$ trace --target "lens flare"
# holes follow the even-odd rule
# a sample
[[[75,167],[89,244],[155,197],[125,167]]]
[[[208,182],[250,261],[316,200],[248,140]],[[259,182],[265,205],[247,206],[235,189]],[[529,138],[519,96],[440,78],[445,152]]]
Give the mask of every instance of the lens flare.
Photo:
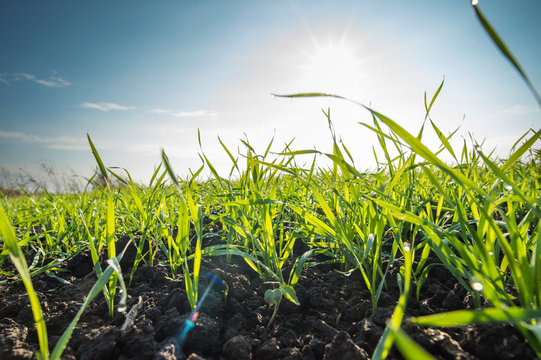
[[[195,323],[199,315],[199,310],[213,286],[216,284],[227,289],[227,284],[215,275],[209,273],[205,275],[210,281],[205,291],[198,302],[195,308],[188,318],[177,332],[173,338],[172,343],[174,347],[175,355],[179,354],[190,330],[195,327]],[[166,345],[172,344],[170,342]]]

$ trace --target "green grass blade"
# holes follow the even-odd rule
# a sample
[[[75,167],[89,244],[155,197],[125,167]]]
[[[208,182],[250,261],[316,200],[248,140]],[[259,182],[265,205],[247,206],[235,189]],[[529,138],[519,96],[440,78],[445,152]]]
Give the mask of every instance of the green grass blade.
[[[526,332],[522,331],[525,336],[537,355],[537,356],[541,358],[541,324],[538,322],[537,324],[523,323],[517,325],[520,331],[522,326]]]
[[[540,96],[518,62],[513,55],[504,42],[493,27],[489,22],[480,9],[478,5],[473,5],[476,16],[487,33],[498,48],[502,53],[511,63],[520,74],[541,107],[541,98]]]
[[[278,276],[274,273],[272,269],[267,266],[262,262],[258,259],[251,255],[231,245],[214,245],[202,249],[202,255],[215,256],[219,256],[234,255],[242,257],[250,266],[254,271],[258,272],[261,277],[263,273],[259,273],[258,268],[255,263],[273,277],[273,279],[279,282],[280,280]]]
[[[396,135],[404,140],[411,148],[415,152],[423,157],[429,162],[435,165],[448,174],[468,191],[472,189],[489,199],[485,191],[480,188],[477,184],[460,172],[455,170],[448,166],[431,151],[418,139],[405,130],[405,129],[389,118],[365,105],[356,101],[337,95],[322,93],[300,93],[302,94],[280,95],[275,95],[275,96],[288,98],[307,97],[329,97],[341,99],[358,105],[369,111],[376,117],[386,124]]]
[[[431,123],[433,128],[437,134],[440,140],[445,147],[453,157],[454,159],[458,161],[455,154],[453,149],[450,144],[448,140],[445,136],[434,123],[431,119],[430,121]]]
[[[113,269],[116,274],[115,278],[118,278],[121,287],[120,294],[120,298],[117,309],[120,313],[121,312],[126,310],[127,290],[123,277],[122,272],[120,265],[119,260],[123,255],[124,251],[119,256],[111,259],[108,259],[107,262],[108,265],[113,268]]]
[[[109,190],[107,193],[107,203],[106,226],[106,243],[107,249],[108,259],[112,259],[116,257],[115,234],[115,205],[112,194]],[[110,280],[109,285],[109,294],[110,296],[108,305],[109,309],[109,315],[113,318],[114,310],[114,296],[116,292],[117,277],[113,276]]]
[[[510,156],[501,168],[501,171],[504,172],[510,168],[516,161],[522,157],[527,150],[531,148],[536,141],[541,137],[541,130],[538,130],[537,132],[516,151]]]
[[[415,324],[426,326],[432,326],[447,327],[462,326],[474,324],[493,323],[505,323],[528,322],[532,320],[541,318],[541,309],[530,309],[518,307],[510,307],[508,308],[489,308],[478,310],[460,310],[430,315],[410,318],[409,321]]]
[[[86,233],[89,240],[89,244],[94,271],[95,271],[98,277],[101,276],[102,272],[101,266],[99,262],[99,257],[97,248],[93,237],[90,232],[86,223],[86,222],[83,211],[79,208],[79,215]]]
[[[152,185],[158,174],[161,167],[163,163],[160,163],[158,167],[157,167],[153,173],[149,182],[149,187],[152,187]]]
[[[436,360],[428,352],[410,338],[406,333],[399,329],[399,330],[394,331],[395,339],[395,343],[399,350],[406,360]]]
[[[107,203],[106,231],[106,241],[108,256],[109,259],[116,257],[115,238],[115,204],[112,196],[110,192],[108,192]]]
[[[105,167],[98,152],[90,138],[89,134],[87,134],[87,136],[88,142],[90,146],[94,157],[97,163],[101,173],[103,177],[107,180],[108,178],[107,172]]]
[[[222,179],[219,175],[217,171],[210,161],[203,152],[201,157],[201,155],[200,154],[201,159],[207,164],[210,170],[216,179],[217,179],[221,184],[223,180]]]
[[[443,79],[441,83],[431,100],[430,104],[427,107],[426,98],[426,92],[425,95],[425,109],[426,111],[425,120],[428,118],[430,111],[434,103],[441,91],[443,87],[445,79]]]
[[[197,178],[203,170],[204,168],[204,163],[195,173],[194,172],[188,182],[188,183],[190,187]]]
[[[315,252],[319,250],[314,248],[313,248],[303,253],[303,254],[296,262],[294,268],[293,266],[292,270],[289,283],[292,285],[295,285],[300,277],[302,271],[308,258]]]
[[[26,260],[22,252],[17,243],[15,232],[9,220],[2,207],[0,205],[0,235],[5,245],[8,248],[10,257],[13,263],[20,275],[27,292],[30,302],[36,327],[40,350],[41,351],[35,355],[40,359],[49,359],[49,353],[47,331],[40,303],[32,283]]]
[[[535,207],[535,200],[527,197],[522,191],[516,183],[512,180],[494,163],[485,155],[481,152],[479,152],[479,156],[480,155],[484,161],[500,180],[505,182],[507,184],[512,187],[515,192],[528,206],[530,208],[539,216],[541,216],[541,211]]]
[[[277,97],[292,98],[313,97],[329,97],[341,99],[350,101],[350,100],[344,97],[337,95],[326,93],[312,92],[314,93],[306,93],[290,94],[286,95],[276,94],[271,94],[272,96]]]
[[[530,266],[530,271],[534,280],[534,287],[533,291],[534,295],[534,301],[536,306],[541,308],[541,221],[537,226],[537,234],[535,247],[532,256]]]
[[[488,197],[485,191],[480,188],[477,184],[460,172],[453,169],[447,165],[441,160],[420,141],[391,119],[369,108],[366,108],[375,115],[410,146],[412,150],[443,171],[448,174],[460,184],[466,188],[472,189],[485,197]]]
[[[357,123],[367,128],[374,132],[379,136],[385,138],[386,138],[392,141],[396,141],[394,138],[385,133],[380,129],[373,127],[365,123],[359,122]],[[374,146],[373,148],[374,152],[374,156],[377,162],[377,155],[376,157]]]
[[[198,290],[198,284],[201,262],[202,258],[201,247],[201,241],[200,237],[197,237],[194,255],[193,276],[193,289],[194,293],[193,296],[197,302]]]
[[[103,288],[107,283],[113,273],[113,269],[110,265],[101,275],[91,289],[87,296],[85,301],[68,327],[64,332],[54,348],[50,358],[52,360],[56,360],[60,358],[64,350],[68,343],[74,329],[77,323],[82,315],[84,311],[96,296],[100,293]]]
[[[299,177],[299,175],[298,170],[301,170],[299,169],[292,169],[286,166],[284,166],[256,159],[255,162],[259,164],[274,168],[299,178],[301,180],[303,179]]]
[[[331,227],[321,220],[315,216],[309,213],[304,209],[296,206],[290,205],[293,210],[302,217],[304,218],[305,222],[310,224],[314,226],[318,232],[322,235],[329,235],[333,237],[336,236],[336,230]]]
[[[166,155],[164,150],[162,148],[162,160],[172,181],[173,181],[175,185],[180,188],[180,184],[169,162],[167,155]]]
[[[394,341],[395,337],[395,333],[391,331],[391,326],[389,321],[386,326],[381,337],[380,338],[372,356],[372,360],[381,360],[385,359]]]
[[[405,313],[411,285],[412,269],[413,256],[412,249],[406,249],[402,246],[404,257],[404,278],[403,289],[393,313],[387,324],[385,331],[379,341],[372,359],[385,359],[389,353],[396,339],[396,332],[400,329]]]
[[[118,174],[111,170],[112,169],[116,167],[112,167],[108,169],[107,169],[109,173],[121,183],[127,186],[128,184],[129,186],[129,182],[127,181]],[[127,174],[127,170],[126,169],[122,169],[126,172]],[[133,183],[133,180],[132,181]]]
[[[223,142],[219,136],[218,135],[218,139],[222,147],[223,147],[230,159],[233,163],[233,168],[236,168],[238,172],[240,170],[238,166],[238,160],[234,158],[234,157],[230,151],[227,147]]]

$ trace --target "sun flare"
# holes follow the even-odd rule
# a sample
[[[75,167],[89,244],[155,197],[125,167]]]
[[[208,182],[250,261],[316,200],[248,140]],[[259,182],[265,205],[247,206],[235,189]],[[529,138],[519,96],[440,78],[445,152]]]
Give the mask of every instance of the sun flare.
[[[314,48],[306,54],[307,58],[307,62],[302,67],[305,86],[312,87],[316,87],[324,91],[350,91],[356,87],[361,76],[361,60],[356,48],[344,41],[337,42],[329,41],[321,45],[315,41]]]

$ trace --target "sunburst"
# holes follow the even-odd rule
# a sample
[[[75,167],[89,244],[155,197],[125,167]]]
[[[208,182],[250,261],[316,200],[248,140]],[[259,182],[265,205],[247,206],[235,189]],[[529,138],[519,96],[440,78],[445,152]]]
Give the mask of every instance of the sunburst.
[[[358,53],[358,48],[351,45],[345,38],[339,41],[328,40],[327,42],[321,43],[315,40],[313,42],[314,45],[312,50],[306,53],[307,61],[301,67],[303,74],[303,85],[308,87],[317,88],[313,90],[341,92],[348,92],[359,86],[359,82],[362,76],[362,59]]]

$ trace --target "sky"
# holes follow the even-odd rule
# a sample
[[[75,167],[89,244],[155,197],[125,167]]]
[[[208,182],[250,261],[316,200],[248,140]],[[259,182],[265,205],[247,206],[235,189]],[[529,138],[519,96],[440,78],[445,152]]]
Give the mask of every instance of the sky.
[[[313,149],[331,151],[332,140],[324,110],[330,109],[334,129],[353,155],[358,169],[374,166],[372,146],[378,143],[375,134],[358,123],[372,123],[370,113],[353,104],[329,98],[287,100],[270,95],[308,92],[324,92],[347,96],[384,114],[415,134],[425,120],[424,95],[431,97],[444,80],[444,86],[431,112],[431,119],[446,135],[460,127],[454,140],[457,147],[472,134],[488,152],[496,147],[496,154],[505,158],[514,142],[530,129],[539,130],[541,123],[540,107],[518,74],[496,48],[478,22],[468,0],[311,1],[303,0],[247,1],[223,0],[192,1],[56,1],[4,1],[0,3],[0,165],[3,169],[39,172],[41,163],[88,177],[97,166],[85,136],[89,134],[107,167],[123,167],[137,180],[146,183],[161,159],[161,148],[166,152],[176,172],[183,177],[201,167],[201,150],[224,177],[228,175],[232,164],[217,137],[237,156],[246,152],[240,139],[247,140],[261,154],[274,137],[273,152],[280,152],[290,140],[292,150]],[[537,0],[480,0],[479,6],[511,50],[536,87],[541,89],[541,2]],[[424,140],[434,151],[439,147],[435,133],[427,130]],[[311,163],[312,157],[300,157],[297,164]]]

